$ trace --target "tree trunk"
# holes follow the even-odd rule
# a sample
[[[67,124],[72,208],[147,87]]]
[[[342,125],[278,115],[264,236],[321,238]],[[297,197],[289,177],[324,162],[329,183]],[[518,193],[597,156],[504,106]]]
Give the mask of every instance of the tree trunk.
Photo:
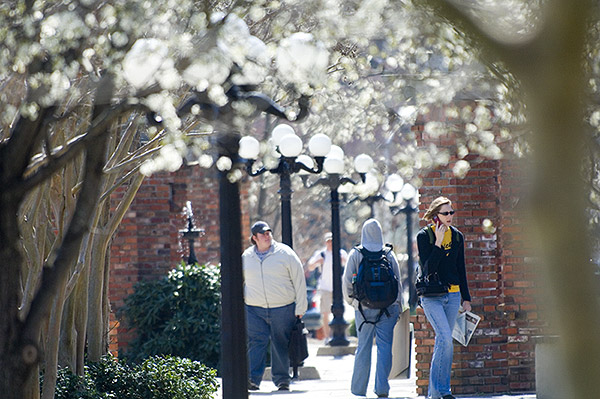
[[[106,337],[109,325],[104,323],[104,312],[105,270],[107,266],[105,259],[106,247],[104,243],[109,242],[105,234],[97,234],[94,238],[92,246],[91,255],[89,258],[90,274],[88,296],[88,314],[94,314],[87,321],[88,343],[88,357],[90,361],[99,361],[101,357],[107,352]],[[105,227],[107,215],[105,211],[99,213],[97,226],[101,228],[103,232],[107,232]],[[106,208],[106,203],[101,206]]]
[[[18,217],[19,207],[26,193],[18,188],[21,172],[25,169],[30,157],[31,146],[36,144],[36,135],[40,130],[41,123],[46,113],[42,111],[36,120],[21,119],[16,123],[11,140],[0,145],[0,184],[3,188],[0,192],[0,266],[3,270],[0,274],[0,313],[4,321],[0,324],[0,390],[6,399],[23,399],[26,392],[32,392],[25,387],[32,381],[32,374],[35,370],[40,357],[39,342],[39,333],[33,337],[24,335],[25,324],[19,317],[19,308],[21,296],[21,269],[24,260],[19,245],[20,235]],[[21,152],[14,153],[15,149]]]
[[[66,278],[58,288],[58,295],[55,297],[52,311],[50,317],[47,335],[50,339],[47,340],[44,356],[45,364],[44,377],[44,381],[41,398],[44,399],[54,399],[57,378],[58,364],[59,341],[58,337],[61,337],[61,330],[63,311],[65,304],[65,294]]]

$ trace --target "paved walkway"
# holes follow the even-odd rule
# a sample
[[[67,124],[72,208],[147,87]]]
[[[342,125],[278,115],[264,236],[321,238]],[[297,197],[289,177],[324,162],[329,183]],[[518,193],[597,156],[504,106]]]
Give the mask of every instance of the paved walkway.
[[[314,374],[315,368],[320,378],[316,379],[302,379],[302,369],[300,379],[292,382],[289,392],[278,392],[271,380],[263,380],[258,391],[254,391],[249,394],[249,399],[260,399],[272,396],[278,399],[328,399],[343,398],[348,399],[359,398],[350,393],[350,382],[352,374],[354,355],[334,356],[329,355],[323,356],[317,356],[317,352],[323,345],[323,341],[309,339],[309,357],[305,362],[306,375]],[[416,382],[414,370],[409,378],[403,378],[390,380],[390,398],[395,399],[424,399],[416,394]],[[494,396],[484,395],[472,395],[460,396],[456,398],[465,399],[536,399],[536,394],[521,394],[517,395],[498,395]],[[373,350],[373,366],[371,372],[367,398],[377,398],[373,391],[373,385],[375,369],[376,350]],[[220,391],[216,398],[221,399]]]

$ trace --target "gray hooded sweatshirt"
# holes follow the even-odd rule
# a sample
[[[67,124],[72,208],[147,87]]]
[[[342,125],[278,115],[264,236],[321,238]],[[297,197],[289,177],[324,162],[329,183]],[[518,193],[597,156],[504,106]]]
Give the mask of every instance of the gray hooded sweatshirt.
[[[360,251],[353,247],[349,254],[342,280],[344,298],[347,303],[358,309],[358,301],[350,297],[352,293],[352,283],[353,275],[358,274],[358,269],[363,257]],[[361,245],[369,251],[376,252],[382,250],[384,245],[382,229],[380,223],[375,219],[369,219],[363,223],[361,238]],[[403,291],[401,282],[402,280],[397,259],[393,251],[389,251],[389,259],[395,274],[398,280],[398,295],[397,302],[403,310],[404,307],[402,295]]]

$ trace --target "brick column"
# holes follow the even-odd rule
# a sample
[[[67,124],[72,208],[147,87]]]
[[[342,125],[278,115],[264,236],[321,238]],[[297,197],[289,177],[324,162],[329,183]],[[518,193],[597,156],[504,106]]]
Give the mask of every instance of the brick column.
[[[434,198],[443,195],[452,200],[455,211],[454,225],[465,234],[465,252],[468,278],[474,313],[483,317],[469,346],[465,347],[455,342],[452,381],[453,394],[521,392],[535,390],[534,345],[530,337],[539,333],[540,323],[534,298],[535,286],[531,267],[525,264],[526,252],[522,230],[515,206],[519,198],[520,166],[516,161],[502,160],[481,160],[473,154],[464,159],[471,161],[471,169],[464,178],[458,178],[453,175],[452,169],[457,159],[452,157],[449,166],[432,171],[422,178],[420,217]],[[417,392],[421,395],[427,395],[430,363],[434,344],[434,333],[420,306],[412,320],[414,324],[417,358]],[[425,134],[423,128],[427,118],[438,117],[444,113],[430,114],[414,127],[419,145],[425,146],[433,142],[440,147],[451,147],[455,141],[450,133],[433,139]],[[483,219],[490,219],[497,229],[491,233],[484,232],[482,226]]]

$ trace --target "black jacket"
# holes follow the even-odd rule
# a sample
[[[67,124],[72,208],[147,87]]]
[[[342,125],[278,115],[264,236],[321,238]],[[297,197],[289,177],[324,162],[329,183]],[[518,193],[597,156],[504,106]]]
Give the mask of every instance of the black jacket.
[[[431,226],[426,226],[419,231],[417,235],[417,240],[419,256],[419,260],[421,267],[427,265],[429,273],[437,272],[441,280],[449,284],[459,285],[462,299],[465,301],[471,301],[466,274],[464,250],[464,236],[459,230],[452,226],[450,226],[452,237],[451,246],[450,250],[445,250],[431,243],[430,236],[427,230]]]

